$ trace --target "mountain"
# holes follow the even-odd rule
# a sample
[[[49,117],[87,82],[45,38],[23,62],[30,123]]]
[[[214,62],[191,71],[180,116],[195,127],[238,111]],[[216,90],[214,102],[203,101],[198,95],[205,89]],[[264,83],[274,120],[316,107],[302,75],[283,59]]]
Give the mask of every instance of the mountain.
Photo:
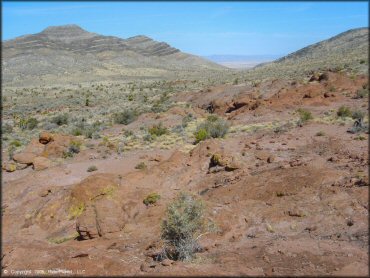
[[[146,36],[137,36],[126,39],[110,36],[105,36],[89,32],[76,25],[50,26],[38,34],[27,35],[3,42],[3,81],[7,83],[25,83],[30,82],[35,83],[44,81],[67,82],[89,81],[143,77],[153,78],[167,76],[174,76],[178,74],[194,74],[203,70],[224,70],[222,66],[202,58],[182,52],[164,42],[158,42]]]
[[[333,37],[308,46],[272,62],[258,65],[252,70],[248,71],[248,76],[253,79],[255,76],[264,77],[272,77],[277,78],[303,75],[311,71],[321,69],[334,69],[354,71],[362,73],[368,73],[369,35],[368,28],[358,28],[349,30]]]

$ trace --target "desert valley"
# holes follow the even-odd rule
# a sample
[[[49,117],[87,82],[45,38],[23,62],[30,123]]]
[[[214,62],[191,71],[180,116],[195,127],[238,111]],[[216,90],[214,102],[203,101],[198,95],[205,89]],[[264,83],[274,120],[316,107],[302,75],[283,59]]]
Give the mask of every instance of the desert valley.
[[[235,276],[368,275],[369,161],[368,152],[369,126],[368,28],[352,29],[299,50],[272,62],[266,62],[248,70],[228,68],[142,35],[126,39],[89,32],[76,25],[51,26],[42,31],[2,42],[2,274],[19,275],[21,270],[30,270],[34,274],[103,276],[116,275],[187,275]]]

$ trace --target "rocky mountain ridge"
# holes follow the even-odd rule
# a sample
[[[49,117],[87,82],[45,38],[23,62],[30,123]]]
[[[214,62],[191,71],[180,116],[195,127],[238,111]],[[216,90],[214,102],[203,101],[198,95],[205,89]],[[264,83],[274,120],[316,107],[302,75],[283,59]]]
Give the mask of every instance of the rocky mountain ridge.
[[[27,35],[3,42],[3,80],[7,83],[17,83],[51,81],[68,82],[72,80],[89,81],[109,80],[136,76],[140,78],[151,77],[168,77],[178,74],[187,74],[206,69],[213,70],[224,70],[224,67],[200,57],[184,53],[164,42],[158,42],[148,37],[140,35],[126,39],[110,36],[105,36],[89,32],[76,25],[50,26],[38,34]]]

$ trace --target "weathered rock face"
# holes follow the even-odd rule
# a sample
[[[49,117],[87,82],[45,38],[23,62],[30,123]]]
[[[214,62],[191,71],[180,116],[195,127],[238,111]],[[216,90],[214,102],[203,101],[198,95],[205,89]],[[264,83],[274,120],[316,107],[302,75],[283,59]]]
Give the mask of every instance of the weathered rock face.
[[[101,237],[108,234],[120,231],[124,226],[124,216],[122,208],[120,207],[118,203],[111,199],[100,199],[93,204],[86,207],[85,211],[77,218],[76,225],[76,229],[81,239],[92,239],[97,237]]]
[[[111,199],[104,198],[106,199],[101,199],[96,202],[95,206],[96,210],[96,214],[97,224],[100,228],[100,232],[102,236],[103,236],[109,233],[117,232],[123,229],[125,223],[125,219],[123,210],[118,202]]]
[[[118,184],[115,176],[109,175],[96,174],[89,177],[73,187],[71,191],[71,203],[85,208],[81,214],[77,217],[76,224],[76,231],[78,232],[81,239],[90,239],[103,236],[107,234],[119,231],[124,227],[125,221],[125,214],[122,208],[122,204],[111,197],[113,196]]]
[[[101,236],[100,232],[100,228],[96,218],[95,206],[88,206],[82,214],[77,218],[76,225],[76,229],[81,239],[87,240],[88,239],[92,239]]]
[[[34,170],[38,171],[46,169],[50,167],[51,165],[51,161],[48,159],[44,157],[35,157],[32,162]]]

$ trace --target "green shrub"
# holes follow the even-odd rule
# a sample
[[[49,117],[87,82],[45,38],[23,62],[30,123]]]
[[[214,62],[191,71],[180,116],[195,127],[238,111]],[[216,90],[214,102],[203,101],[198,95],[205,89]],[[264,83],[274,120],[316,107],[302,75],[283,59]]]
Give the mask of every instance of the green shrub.
[[[322,131],[320,131],[316,133],[316,136],[323,136],[326,134]]]
[[[135,111],[131,110],[123,110],[125,111],[113,114],[113,118],[114,122],[118,124],[122,124],[127,125],[133,122],[137,119],[137,114]]]
[[[202,250],[198,243],[197,238],[205,229],[204,207],[203,203],[192,195],[182,192],[178,196],[173,202],[168,205],[166,213],[166,218],[162,223],[162,238],[165,242],[165,256],[175,260],[188,260],[193,258],[195,252]]]
[[[78,136],[82,135],[82,129],[80,128],[74,128],[71,132],[72,135],[74,136]]]
[[[3,134],[7,133],[11,133],[13,132],[13,128],[12,125],[11,125],[7,123],[2,126],[2,130]]]
[[[330,86],[329,91],[331,92],[335,92],[336,90],[337,89],[333,86]]]
[[[90,166],[89,166],[87,170],[87,172],[91,172],[96,171],[99,169],[94,165]]]
[[[152,135],[151,134],[147,134],[143,136],[143,140],[146,142],[152,142],[154,139]]]
[[[356,110],[352,112],[352,118],[356,120],[357,119],[363,119],[365,115],[364,112],[363,112],[360,110]]]
[[[301,124],[302,123],[304,123],[308,121],[309,120],[313,119],[313,117],[310,111],[305,110],[305,109],[300,108],[296,111],[299,113],[300,117]]]
[[[190,122],[194,119],[194,116],[190,113],[188,114],[187,115],[183,117],[182,122],[182,127],[184,127],[185,128],[188,124]]]
[[[168,133],[168,129],[162,125],[162,123],[161,121],[158,125],[154,125],[150,128],[148,130],[149,134],[153,136],[160,136]]]
[[[366,137],[365,137],[361,135],[358,136],[353,139],[356,140],[360,140],[361,141],[366,140]]]
[[[369,89],[365,88],[361,89],[357,90],[357,91],[354,97],[356,99],[364,98],[368,97],[369,93]]]
[[[199,128],[201,129],[197,129],[197,132],[196,130],[195,135],[196,143],[200,143],[198,142],[205,140],[210,137],[206,129],[204,128]]]
[[[127,97],[128,101],[133,101],[134,99],[134,95],[133,94],[129,94]]]
[[[124,136],[127,137],[133,136],[134,135],[133,131],[129,130],[125,130],[124,132]]]
[[[168,110],[168,106],[162,103],[159,100],[157,101],[152,105],[151,110],[151,111],[155,113],[159,113],[164,112]]]
[[[79,153],[80,151],[81,142],[77,141],[71,141],[70,145],[69,146],[67,151],[63,152],[63,157],[65,158],[69,157],[73,157],[73,155]]]
[[[73,150],[72,152],[77,153],[79,153],[80,149],[80,148],[82,144],[80,141],[71,141],[70,146],[69,145],[70,150],[74,149]]]
[[[210,115],[207,117],[207,121],[210,122],[215,122],[220,119],[217,115]]]
[[[38,123],[38,120],[35,118],[29,118],[27,121],[27,125],[26,123],[27,129],[32,130],[37,127]]]
[[[82,123],[78,123],[74,129],[72,129],[71,134],[75,136],[80,136],[82,135],[87,138],[94,138],[99,137],[100,123],[97,122],[92,125],[90,125]]]
[[[142,169],[147,169],[147,165],[143,162],[138,163],[135,167],[135,169],[144,170]]]
[[[342,106],[338,109],[337,114],[338,116],[343,118],[347,117],[351,117],[352,115],[352,113],[349,107],[346,106]]]
[[[61,114],[59,115],[58,115],[52,118],[51,122],[58,125],[59,126],[63,125],[68,124],[68,114]]]
[[[8,148],[8,156],[10,160],[12,160],[16,150],[16,147],[13,145],[9,145]]]
[[[293,127],[293,124],[289,122],[287,123],[283,123],[273,128],[274,133],[279,134],[285,133],[286,132]]]
[[[10,146],[19,147],[23,144],[18,140],[12,140],[14,141],[10,142]]]
[[[143,201],[144,204],[148,206],[148,205],[153,204],[154,204],[162,197],[158,194],[156,193],[152,193],[148,195]]]
[[[229,124],[225,120],[214,115],[210,115],[206,120],[206,121],[197,126],[196,130],[194,134],[194,135],[196,139],[196,143],[209,138],[221,138],[225,136],[228,131],[229,127]]]

